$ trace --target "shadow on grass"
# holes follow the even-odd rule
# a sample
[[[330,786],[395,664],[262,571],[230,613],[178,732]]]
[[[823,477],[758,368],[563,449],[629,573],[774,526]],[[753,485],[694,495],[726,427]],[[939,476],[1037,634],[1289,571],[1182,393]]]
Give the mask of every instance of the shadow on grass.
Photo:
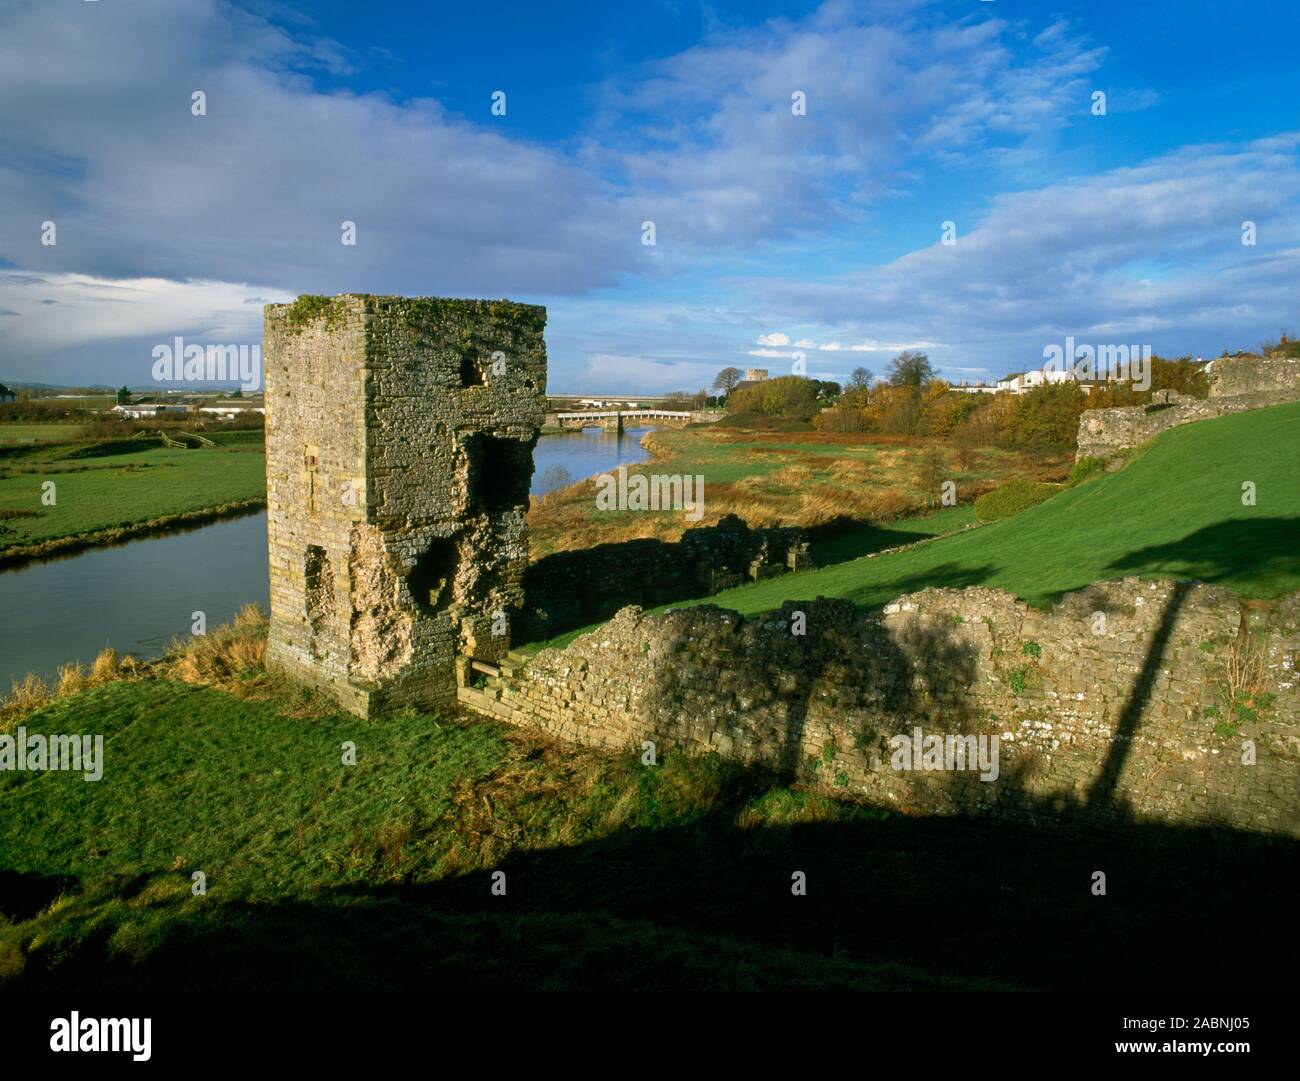
[[[1112,561],[1107,568],[1121,574],[1142,574],[1165,573],[1211,582],[1247,575],[1258,578],[1284,572],[1295,573],[1300,545],[1300,518],[1262,517],[1222,521],[1199,529],[1173,542],[1135,549]]]
[[[0,916],[15,922],[27,921],[41,911],[61,894],[77,885],[77,878],[70,876],[47,876],[32,872],[22,872],[0,869]]]
[[[264,904],[183,901],[138,962],[105,956],[112,927],[106,927],[48,970],[39,950],[10,989],[443,989],[944,988],[1256,990],[1294,968],[1295,936],[1277,935],[1266,950],[1243,945],[1236,921],[1243,908],[1283,907],[1296,888],[1296,844],[1264,844],[1232,831],[1187,831],[1130,823],[1110,833],[1085,835],[973,820],[854,817],[851,821],[739,828],[733,806],[676,829],[627,831],[586,845],[515,856],[502,863],[508,893],[494,897],[492,871],[426,885],[327,890],[312,898]],[[1107,896],[1092,896],[1091,877],[1097,869],[1107,873]],[[807,875],[807,896],[791,895],[791,874]]]

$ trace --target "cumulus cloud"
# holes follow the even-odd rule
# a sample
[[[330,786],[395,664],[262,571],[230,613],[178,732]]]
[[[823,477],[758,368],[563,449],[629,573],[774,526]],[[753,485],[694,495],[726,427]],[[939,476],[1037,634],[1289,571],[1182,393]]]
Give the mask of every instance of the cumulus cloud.
[[[1300,275],[1300,135],[1284,135],[1240,145],[1192,147],[1094,176],[995,197],[987,214],[951,247],[935,243],[877,268],[821,281],[761,279],[752,284],[752,303],[791,323],[889,330],[895,343],[939,350],[941,358],[985,358],[996,368],[1003,356],[1032,360],[1046,343],[1072,333],[1081,340],[1145,341],[1172,353],[1209,334],[1224,336],[1216,344],[1240,346],[1239,326],[1283,327],[1294,312],[1294,283]],[[1242,246],[1241,226],[1255,220],[1261,234],[1257,247]],[[828,350],[846,348],[835,339],[820,346]]]
[[[1001,358],[1058,334],[1221,332],[1248,322],[1281,327],[1292,304],[1300,236],[1289,234],[1299,187],[1294,137],[1188,150],[1106,173],[1001,195],[960,229],[957,246],[920,248],[879,268],[779,280],[784,245],[849,234],[932,166],[967,168],[981,161],[1027,160],[1082,107],[1105,54],[1060,19],[1036,32],[982,5],[956,20],[941,4],[828,2],[807,16],[737,30],[715,27],[699,45],[624,73],[592,91],[603,111],[573,144],[540,145],[449,112],[437,101],[323,90],[314,76],[328,71],[332,85],[365,61],[341,44],[311,36],[301,21],[290,30],[224,0],[155,0],[63,6],[16,0],[0,9],[0,260],[0,328],[12,357],[29,358],[9,376],[103,382],[133,380],[139,347],[174,333],[256,341],[261,303],[303,292],[363,291],[519,297],[549,303],[552,364],[565,383],[607,379],[642,390],[698,385],[746,355],[785,358],[800,350],[892,353],[926,347],[940,363],[1002,365]],[[650,300],[650,287],[696,272],[692,303]],[[1110,110],[1146,108],[1158,97],[1135,85],[1111,91]],[[1260,221],[1260,247],[1243,250],[1236,232],[1244,218]],[[752,260],[753,280],[712,269],[728,258]],[[41,222],[57,222],[58,246],[40,244]],[[641,246],[641,221],[656,221],[657,246]],[[190,93],[207,93],[207,116],[191,116]],[[356,222],[357,245],[340,244],[341,222]],[[791,113],[793,92],[806,94],[806,116]]]
[[[450,115],[434,100],[396,102],[381,96],[320,92],[303,72],[320,62],[319,42],[298,42],[273,24],[220,0],[136,0],[131,4],[78,5],[66,10],[39,3],[8,4],[0,16],[0,125],[7,153],[0,160],[0,253],[19,266],[100,276],[257,281],[302,292],[382,291],[472,294],[580,291],[607,284],[636,264],[637,228],[592,173],[556,151],[518,141]],[[58,223],[58,246],[41,246],[40,225],[46,219]],[[191,115],[191,90],[205,91],[207,116]],[[356,222],[356,247],[340,243],[343,221]]]
[[[5,375],[38,382],[72,382],[84,384],[152,383],[152,348],[179,335],[199,344],[260,344],[262,336],[262,304],[293,300],[291,293],[261,290],[257,296],[244,284],[203,281],[176,281],[154,278],[106,280],[78,274],[34,275],[0,271],[0,330],[8,355],[44,358],[46,363],[7,370]]]

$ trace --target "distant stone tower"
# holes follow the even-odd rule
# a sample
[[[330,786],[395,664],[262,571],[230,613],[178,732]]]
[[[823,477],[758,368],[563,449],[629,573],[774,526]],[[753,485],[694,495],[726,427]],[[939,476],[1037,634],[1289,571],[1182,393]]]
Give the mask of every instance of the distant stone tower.
[[[522,580],[527,564],[526,523],[533,453],[545,407],[545,308],[511,302],[346,295],[331,298],[304,296],[292,305],[266,305],[264,339],[267,472],[271,614],[267,666],[324,689],[363,717],[402,704],[434,706],[453,702],[466,658],[493,660],[508,650],[510,617],[523,603]]]

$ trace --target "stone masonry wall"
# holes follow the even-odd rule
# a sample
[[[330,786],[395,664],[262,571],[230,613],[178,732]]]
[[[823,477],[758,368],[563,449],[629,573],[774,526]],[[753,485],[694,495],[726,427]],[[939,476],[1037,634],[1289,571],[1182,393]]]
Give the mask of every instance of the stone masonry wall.
[[[647,608],[712,594],[739,584],[813,566],[807,533],[792,527],[751,528],[737,516],[726,516],[715,525],[686,530],[678,542],[642,539],[556,553],[531,564],[524,575],[526,607],[518,626],[517,641],[536,641],[613,616],[617,610],[631,603]]]
[[[1277,357],[1232,357],[1215,359],[1210,370],[1210,398],[1201,400],[1170,391],[1156,391],[1151,405],[1087,410],[1081,415],[1077,438],[1077,458],[1094,457],[1110,461],[1117,460],[1121,452],[1138,446],[1169,428],[1197,421],[1300,399],[1300,359]]]
[[[1275,401],[1288,401],[1300,398],[1300,358],[1274,356],[1266,357],[1221,357],[1212,362],[1210,373],[1210,395],[1211,399],[1256,394],[1265,396]]]
[[[525,521],[534,445],[545,408],[545,309],[505,302],[348,295],[330,299],[309,297],[265,308],[266,412],[271,604],[268,665],[328,690],[348,708],[362,714],[405,703],[436,705],[455,699],[458,655],[493,658],[509,648],[509,619],[522,605],[527,554]]]
[[[1050,612],[1036,611],[1003,591],[928,589],[869,614],[837,599],[787,603],[780,611],[751,619],[707,605],[650,617],[633,607],[563,650],[543,650],[501,685],[481,691],[463,687],[460,700],[470,708],[580,744],[639,752],[643,742],[721,754],[780,771],[820,788],[915,813],[994,813],[1037,822],[1072,815],[1090,821],[1141,819],[1300,836],[1300,593],[1267,605],[1243,601],[1219,586],[1130,580],[1099,584],[1066,596]],[[1000,777],[982,782],[974,772],[909,772],[892,769],[889,737],[918,727],[928,734],[1000,736]],[[1244,712],[1230,709],[1228,672],[1234,662],[1252,672]],[[1254,742],[1256,764],[1243,764],[1244,740]],[[792,633],[800,611],[806,622],[803,636]]]

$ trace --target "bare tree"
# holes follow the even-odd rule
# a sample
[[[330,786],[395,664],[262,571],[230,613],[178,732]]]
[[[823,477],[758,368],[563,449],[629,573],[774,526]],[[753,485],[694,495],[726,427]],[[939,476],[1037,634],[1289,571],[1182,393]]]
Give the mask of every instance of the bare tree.
[[[720,371],[714,381],[713,389],[725,395],[730,393],[743,378],[743,373],[736,367],[727,367]]]
[[[891,385],[919,388],[934,380],[934,372],[926,353],[919,351],[905,350],[890,361],[888,372],[888,380]]]

